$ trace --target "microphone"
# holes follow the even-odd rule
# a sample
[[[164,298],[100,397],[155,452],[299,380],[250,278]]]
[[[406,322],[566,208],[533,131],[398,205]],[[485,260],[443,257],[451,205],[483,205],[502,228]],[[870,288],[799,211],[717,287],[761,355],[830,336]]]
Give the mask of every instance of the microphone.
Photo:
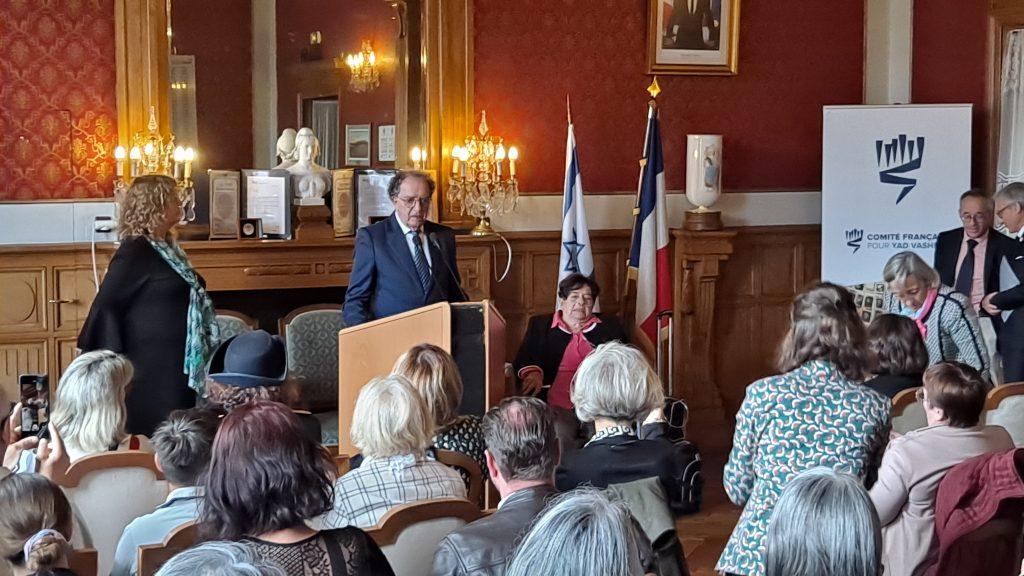
[[[437,234],[434,232],[428,233],[428,240],[437,250],[441,260],[448,271],[450,276],[454,280],[454,284],[463,298],[463,301],[469,302],[470,300],[466,292],[462,289],[457,276],[447,259],[444,250],[442,250],[437,238]]]

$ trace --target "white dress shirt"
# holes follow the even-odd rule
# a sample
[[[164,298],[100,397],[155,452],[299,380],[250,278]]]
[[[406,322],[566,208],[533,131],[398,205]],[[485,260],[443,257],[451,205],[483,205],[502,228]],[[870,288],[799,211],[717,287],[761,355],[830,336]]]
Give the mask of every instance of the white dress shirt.
[[[408,234],[413,230],[403,222],[396,214],[395,217],[401,229],[414,261],[416,257],[416,251],[413,237]],[[432,264],[431,253],[426,235],[423,233],[422,228],[417,231],[415,238],[419,239],[425,255],[428,266],[432,269]]]

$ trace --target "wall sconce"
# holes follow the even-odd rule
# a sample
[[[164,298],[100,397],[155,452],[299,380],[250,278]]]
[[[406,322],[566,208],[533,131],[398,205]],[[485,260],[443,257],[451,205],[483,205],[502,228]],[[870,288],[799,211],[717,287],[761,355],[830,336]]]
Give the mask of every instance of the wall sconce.
[[[367,92],[378,87],[380,82],[380,73],[377,67],[377,57],[369,41],[365,39],[362,43],[362,50],[358,53],[349,54],[343,57],[339,56],[334,59],[335,67],[340,70],[347,67],[350,71],[350,90],[357,93]]]
[[[415,170],[422,170],[426,162],[427,155],[425,150],[422,149],[418,146],[414,146],[410,152],[410,159],[412,162]]]
[[[301,50],[300,57],[302,61],[314,61],[322,59],[322,36],[320,31],[316,31],[309,34],[309,45],[305,47]]]

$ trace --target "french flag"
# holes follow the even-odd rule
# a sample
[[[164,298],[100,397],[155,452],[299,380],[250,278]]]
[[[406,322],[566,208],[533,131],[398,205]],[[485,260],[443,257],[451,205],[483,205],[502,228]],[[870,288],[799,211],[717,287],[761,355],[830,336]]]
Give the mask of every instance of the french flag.
[[[658,316],[672,310],[672,287],[669,248],[669,229],[667,219],[663,157],[659,121],[656,109],[652,104],[649,110],[643,157],[640,163],[641,167],[636,206],[634,210],[634,223],[628,267],[629,277],[636,280],[636,291],[635,324],[654,346],[667,336],[668,318]]]

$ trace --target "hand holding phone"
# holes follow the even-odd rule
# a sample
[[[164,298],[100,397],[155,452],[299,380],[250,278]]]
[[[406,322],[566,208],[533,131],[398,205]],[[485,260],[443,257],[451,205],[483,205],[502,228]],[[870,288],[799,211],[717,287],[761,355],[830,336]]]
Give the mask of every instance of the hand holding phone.
[[[64,478],[70,465],[70,461],[59,433],[56,428],[49,428],[49,438],[40,439],[36,436],[21,437],[21,404],[18,403],[7,424],[11,442],[6,449],[3,459],[3,466],[19,473],[40,473],[58,484]]]
[[[49,393],[48,376],[44,374],[24,374],[19,376],[19,383],[21,398],[20,406],[21,432],[22,437],[29,436],[37,436],[46,429],[49,418]]]

